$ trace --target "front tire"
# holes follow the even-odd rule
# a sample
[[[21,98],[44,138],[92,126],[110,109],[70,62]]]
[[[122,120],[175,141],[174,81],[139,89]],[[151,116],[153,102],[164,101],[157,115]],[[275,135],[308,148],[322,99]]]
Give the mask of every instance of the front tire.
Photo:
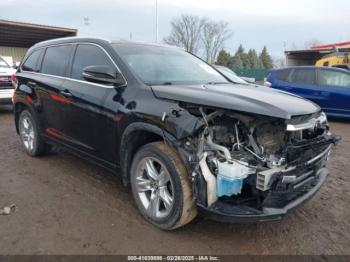
[[[146,220],[160,228],[166,230],[172,230],[182,226],[188,223],[196,217],[197,211],[192,196],[192,192],[190,182],[185,168],[178,154],[171,148],[162,142],[156,142],[143,146],[137,153],[132,162],[130,178],[133,195],[139,210]]]
[[[18,125],[19,129],[19,133],[22,145],[22,146],[28,155],[34,157],[38,156],[43,155],[48,152],[49,146],[43,141],[39,134],[37,124],[32,114],[27,110],[23,110],[20,114]]]

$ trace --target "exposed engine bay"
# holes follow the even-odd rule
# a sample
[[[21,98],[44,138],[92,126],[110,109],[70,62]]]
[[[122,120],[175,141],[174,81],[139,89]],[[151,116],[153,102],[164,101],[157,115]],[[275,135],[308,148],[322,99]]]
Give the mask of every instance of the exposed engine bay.
[[[325,114],[320,112],[312,115],[294,117],[290,120],[286,120],[263,116],[259,116],[216,110],[206,110],[199,108],[200,116],[205,124],[204,129],[195,137],[188,137],[183,147],[192,166],[193,189],[199,204],[208,207],[216,206],[218,202],[233,205],[242,205],[258,210],[267,205],[276,206],[282,206],[290,200],[291,192],[295,194],[294,198],[305,192],[307,186],[311,187],[317,180],[316,171],[325,165],[329,155],[331,144],[337,143],[340,138],[330,133]],[[290,194],[279,204],[280,199],[275,193]]]

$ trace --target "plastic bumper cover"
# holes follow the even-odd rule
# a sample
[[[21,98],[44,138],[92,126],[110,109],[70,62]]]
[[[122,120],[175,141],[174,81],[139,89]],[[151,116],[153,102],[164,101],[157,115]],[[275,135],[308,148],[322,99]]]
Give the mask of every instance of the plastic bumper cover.
[[[317,173],[318,180],[315,186],[311,188],[308,192],[284,206],[283,208],[274,208],[268,207],[264,208],[261,212],[257,213],[247,212],[246,213],[239,211],[238,213],[236,208],[232,206],[232,208],[210,208],[198,205],[198,210],[201,215],[210,219],[222,222],[235,223],[255,223],[259,222],[281,220],[291,210],[301,205],[314,196],[324,183],[329,173],[328,169],[322,167]]]
[[[14,91],[14,89],[0,89],[0,104],[12,104],[12,98]]]

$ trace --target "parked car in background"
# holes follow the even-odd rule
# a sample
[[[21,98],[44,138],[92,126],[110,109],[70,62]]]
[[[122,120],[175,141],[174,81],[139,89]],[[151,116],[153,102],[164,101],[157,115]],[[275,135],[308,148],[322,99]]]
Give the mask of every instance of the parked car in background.
[[[230,80],[235,83],[246,84],[253,84],[255,83],[255,79],[254,78],[242,77],[237,75],[234,71],[229,68],[224,66],[214,65],[215,69],[216,69],[226,77]]]
[[[0,105],[9,104],[13,103],[12,102],[11,100],[13,95],[14,89],[13,85],[12,84],[12,80],[11,80],[16,71],[16,70],[11,67],[1,56],[0,58]]]
[[[257,222],[282,219],[291,210],[312,197],[324,183],[329,173],[326,164],[332,145],[341,139],[330,132],[326,116],[317,105],[305,99],[277,90],[252,85],[232,83],[210,65],[182,49],[154,44],[127,42],[114,42],[92,38],[67,38],[47,41],[35,45],[29,49],[17,73],[17,85],[14,97],[16,131],[27,154],[34,157],[47,153],[51,145],[59,145],[84,158],[99,164],[120,175],[125,185],[130,184],[136,204],[146,220],[162,229],[170,230],[184,225],[192,220],[199,212],[203,215],[220,221],[235,222]]]
[[[336,68],[324,67],[302,66],[304,67],[294,67],[272,70],[266,79],[265,86],[266,86],[296,94],[306,98],[318,104],[329,116],[345,118],[350,118],[350,72],[347,70]]]

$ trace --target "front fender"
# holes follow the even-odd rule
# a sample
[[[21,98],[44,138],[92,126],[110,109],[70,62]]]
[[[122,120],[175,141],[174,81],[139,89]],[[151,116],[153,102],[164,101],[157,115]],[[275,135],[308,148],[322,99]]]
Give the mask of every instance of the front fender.
[[[177,139],[169,133],[165,131],[161,128],[155,125],[149,123],[141,122],[135,122],[128,125],[125,129],[121,137],[119,154],[120,158],[120,167],[123,181],[124,185],[128,185],[128,177],[130,166],[133,156],[139,147],[147,143],[154,141],[155,137],[162,138],[166,142],[170,144]],[[140,132],[145,137],[136,137],[134,136],[136,132]],[[135,144],[135,138],[139,141]]]

